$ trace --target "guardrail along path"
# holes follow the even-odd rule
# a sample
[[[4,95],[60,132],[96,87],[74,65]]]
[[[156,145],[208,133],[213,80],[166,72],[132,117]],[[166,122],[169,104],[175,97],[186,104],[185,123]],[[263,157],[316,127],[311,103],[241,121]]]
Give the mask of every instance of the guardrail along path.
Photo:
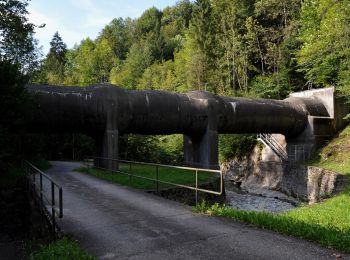
[[[193,213],[189,207],[143,192],[120,186],[73,170],[82,166],[80,163],[52,162],[53,167],[46,172],[59,184],[63,186],[64,194],[64,217],[59,223],[63,230],[77,240],[84,249],[102,259],[336,259],[332,251],[308,242],[251,227],[246,225],[222,218],[211,217]]]

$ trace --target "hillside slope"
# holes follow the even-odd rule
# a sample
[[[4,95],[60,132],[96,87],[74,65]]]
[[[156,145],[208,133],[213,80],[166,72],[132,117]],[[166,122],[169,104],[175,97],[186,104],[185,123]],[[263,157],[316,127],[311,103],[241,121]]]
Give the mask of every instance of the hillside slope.
[[[319,152],[318,157],[311,161],[310,162],[311,165],[320,167],[335,171],[343,174],[350,175],[350,124],[344,130],[340,132],[338,136],[337,136]]]

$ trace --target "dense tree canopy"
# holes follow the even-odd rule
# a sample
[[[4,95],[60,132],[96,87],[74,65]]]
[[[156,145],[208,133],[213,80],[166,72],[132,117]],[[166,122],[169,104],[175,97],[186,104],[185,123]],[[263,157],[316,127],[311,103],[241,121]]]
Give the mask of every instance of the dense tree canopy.
[[[157,89],[178,92],[185,92],[193,90],[206,90],[217,94],[277,98],[285,98],[290,92],[306,89],[311,87],[316,88],[334,85],[343,95],[350,96],[350,19],[350,1],[324,0],[195,0],[181,0],[174,5],[161,10],[154,7],[147,10],[137,19],[115,18],[103,28],[96,39],[84,39],[72,49],[67,49],[58,32],[52,38],[50,51],[43,61],[36,81],[42,83],[84,86],[89,84],[109,82],[130,89]],[[6,59],[18,64],[23,71],[33,69],[31,62],[36,61],[35,42],[33,38],[34,25],[27,22],[27,1],[9,0],[0,0],[0,27],[0,51],[1,59]],[[227,138],[236,143],[244,138]],[[138,138],[129,138],[130,142]]]
[[[25,120],[29,120],[28,113],[33,103],[30,99],[24,88],[29,79],[36,67],[38,54],[36,51],[36,44],[33,35],[35,26],[28,22],[26,9],[28,1],[6,0],[0,0],[0,115],[0,169],[4,169],[8,166],[9,159],[18,156],[18,149],[16,152],[15,135],[24,131]],[[4,173],[1,170],[0,174]]]
[[[21,1],[19,0],[0,0],[0,59],[9,61],[10,63],[19,65],[19,69],[24,72],[28,72],[35,69],[38,56],[38,53],[36,49],[36,42],[33,37],[35,25],[28,22],[27,13],[28,15],[26,8],[28,4],[28,0]]]

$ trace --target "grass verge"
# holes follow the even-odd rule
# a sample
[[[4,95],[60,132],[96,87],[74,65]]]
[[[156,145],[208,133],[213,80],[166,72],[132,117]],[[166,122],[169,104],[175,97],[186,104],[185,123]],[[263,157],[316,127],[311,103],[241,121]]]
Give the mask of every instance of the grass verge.
[[[278,232],[316,242],[324,246],[340,250],[344,252],[350,253],[350,183],[347,188],[340,194],[317,204],[304,206],[291,211],[279,214],[256,212],[238,210],[216,204],[214,205],[208,205],[204,202],[195,208],[194,211],[211,215],[227,217],[249,223],[261,228],[271,229]],[[328,169],[350,176],[350,126],[349,126],[320,151],[319,156],[308,163],[312,165]]]
[[[62,239],[48,245],[42,246],[39,251],[33,254],[28,258],[31,260],[48,260],[46,259],[55,260],[69,260],[74,259],[89,260],[96,259],[96,258],[88,254],[80,248],[76,242],[71,239],[67,238]]]
[[[97,177],[123,185],[138,189],[156,189],[156,182],[135,177],[131,177],[131,178],[127,175],[120,173],[113,173],[109,171],[85,167],[87,168],[80,168],[75,170],[77,171],[87,173]],[[158,167],[158,179],[162,181],[169,182],[177,184],[190,185],[195,185],[195,173],[194,171],[162,167]],[[129,173],[130,172],[134,175],[150,178],[157,179],[157,174],[155,166],[133,164],[130,171],[129,164],[121,163],[119,165],[120,172],[121,171]],[[198,172],[198,179],[199,183],[203,183],[209,181],[216,175],[211,173],[205,172]],[[166,188],[172,186],[165,184],[159,184],[159,188]]]

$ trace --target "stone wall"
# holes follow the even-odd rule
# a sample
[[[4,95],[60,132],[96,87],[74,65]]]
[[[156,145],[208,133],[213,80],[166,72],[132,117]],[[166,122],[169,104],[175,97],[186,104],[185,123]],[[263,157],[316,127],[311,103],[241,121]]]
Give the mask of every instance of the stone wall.
[[[317,167],[310,166],[306,166],[284,165],[283,176],[280,188],[281,191],[286,194],[307,202],[312,203],[318,202],[323,199],[329,197],[338,193],[344,189],[347,183],[347,179],[345,175],[342,175],[332,171]]]
[[[234,182],[240,185],[241,189],[250,193],[264,195],[273,196],[273,192],[281,192],[287,195],[302,201],[310,203],[314,203],[331,196],[337,193],[345,188],[347,181],[347,177],[338,173],[316,167],[310,166],[297,165],[274,160],[270,161],[264,159],[267,148],[260,148],[256,147],[254,151],[250,157],[239,161],[232,161],[221,166],[224,173],[226,182]]]

